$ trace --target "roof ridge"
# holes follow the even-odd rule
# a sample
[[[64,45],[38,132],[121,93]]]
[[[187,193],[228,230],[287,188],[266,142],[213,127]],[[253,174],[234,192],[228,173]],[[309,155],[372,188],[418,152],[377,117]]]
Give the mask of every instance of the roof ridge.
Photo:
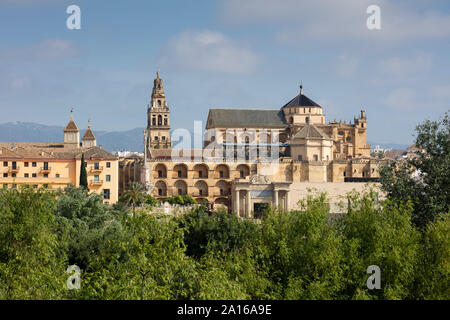
[[[274,111],[278,112],[281,110],[279,109],[267,109],[249,108],[211,108],[209,109],[210,111],[215,110],[227,110],[234,111],[238,110],[249,111]]]

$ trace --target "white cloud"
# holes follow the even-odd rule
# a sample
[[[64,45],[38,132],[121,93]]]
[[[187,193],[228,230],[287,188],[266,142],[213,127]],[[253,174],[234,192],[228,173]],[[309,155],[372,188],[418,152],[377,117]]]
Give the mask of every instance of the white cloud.
[[[23,6],[32,5],[36,6],[46,4],[60,4],[65,2],[69,2],[69,0],[0,0],[0,5],[12,5]]]
[[[378,70],[389,75],[397,77],[405,77],[414,74],[422,74],[431,70],[433,66],[433,59],[431,54],[425,53],[417,53],[409,57],[392,57],[383,61],[379,63]]]
[[[292,0],[268,1],[262,0],[222,0],[220,8],[220,16],[223,21],[232,24],[271,23],[279,26],[275,30],[275,38],[284,43],[305,44],[305,38],[312,40],[318,40],[343,39],[395,41],[450,37],[450,15],[437,12],[427,11],[422,12],[413,10],[410,2],[397,2],[385,0],[377,0],[375,4],[373,0],[301,0]],[[369,16],[366,12],[367,6],[377,4],[381,10],[381,30],[367,30],[366,21]]]
[[[417,96],[415,91],[411,89],[407,88],[401,88],[393,90],[386,98],[385,102],[387,106],[396,109],[415,109],[420,105],[417,101]]]
[[[353,56],[351,56],[347,54],[342,54],[338,56],[338,57],[335,64],[335,68],[337,75],[344,77],[349,77],[355,74],[358,68],[359,64],[359,59]]]
[[[417,89],[411,88],[399,88],[390,92],[384,101],[387,106],[394,109],[411,111],[420,109],[427,110],[435,110],[436,112],[440,112],[440,110],[449,110],[450,106],[450,84],[426,86],[425,84]]]
[[[10,78],[10,88],[15,90],[24,89],[30,86],[31,82],[31,81],[30,77],[26,76],[14,75],[13,73]]]
[[[3,50],[0,54],[0,58],[7,60],[26,60],[47,59],[64,58],[76,56],[80,53],[80,49],[72,42],[67,40],[61,39],[47,39],[43,40],[39,43],[20,48],[18,47],[10,47]]]
[[[447,104],[450,108],[450,84],[442,84],[444,85],[439,85],[431,87],[429,90],[429,95],[435,99],[438,100],[442,101]]]
[[[208,30],[201,30],[199,31],[186,31],[170,39],[164,53],[161,63],[166,66],[173,67],[173,66],[187,70],[246,74],[254,71],[259,61],[258,56],[249,49],[237,43],[221,33]]]

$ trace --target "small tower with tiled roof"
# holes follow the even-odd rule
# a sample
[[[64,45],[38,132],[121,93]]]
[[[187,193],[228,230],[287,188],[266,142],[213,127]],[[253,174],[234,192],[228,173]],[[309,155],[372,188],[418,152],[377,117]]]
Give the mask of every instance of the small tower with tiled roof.
[[[78,148],[80,144],[80,132],[78,128],[73,119],[73,108],[70,113],[70,119],[64,130],[64,142],[65,144],[74,145],[72,146]]]
[[[88,127],[84,134],[82,138],[82,147],[85,148],[95,147],[96,145],[96,138],[92,131],[90,127],[90,121],[88,121]]]

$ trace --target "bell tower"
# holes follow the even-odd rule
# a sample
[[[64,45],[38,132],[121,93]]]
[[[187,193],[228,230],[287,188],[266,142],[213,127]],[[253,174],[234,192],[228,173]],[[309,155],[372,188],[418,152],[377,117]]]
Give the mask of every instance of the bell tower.
[[[148,116],[147,123],[147,128],[145,131],[145,144],[147,150],[165,148],[171,148],[170,129],[170,111],[167,105],[162,80],[159,76],[159,70],[154,81],[150,104],[148,105],[147,116]]]

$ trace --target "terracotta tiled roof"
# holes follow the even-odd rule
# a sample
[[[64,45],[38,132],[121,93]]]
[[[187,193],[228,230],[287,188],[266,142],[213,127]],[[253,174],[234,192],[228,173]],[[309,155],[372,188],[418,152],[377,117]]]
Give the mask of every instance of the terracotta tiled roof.
[[[330,138],[313,124],[307,124],[294,135],[294,139],[309,139],[311,138],[316,139],[330,139]]]
[[[73,119],[73,118],[72,114],[71,114],[69,122],[66,126],[64,130],[65,132],[68,131],[79,131],[79,130]]]
[[[90,126],[88,126],[88,127],[84,134],[82,138],[82,140],[94,140],[96,139],[91,129],[90,130]]]
[[[403,150],[389,150],[384,153],[385,158],[389,159],[393,159],[394,161],[397,157],[401,156],[407,152]]]
[[[114,160],[118,158],[116,156],[98,147],[82,148],[74,148],[73,145],[68,144],[22,143],[0,143],[0,158],[35,159],[54,159],[63,160],[81,159],[83,152],[85,155],[85,159],[109,159]]]

